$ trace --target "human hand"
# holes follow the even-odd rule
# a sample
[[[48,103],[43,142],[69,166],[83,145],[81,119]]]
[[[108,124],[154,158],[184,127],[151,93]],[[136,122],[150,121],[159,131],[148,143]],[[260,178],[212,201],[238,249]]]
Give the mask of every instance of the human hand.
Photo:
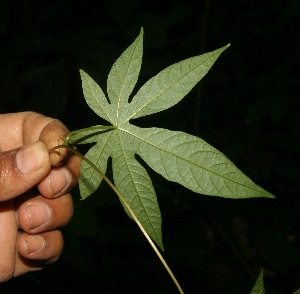
[[[72,155],[68,156],[67,150],[63,148],[58,149],[49,155],[49,149],[62,143],[58,139],[65,137],[69,131],[60,121],[32,112],[19,112],[21,113],[0,114],[0,282],[6,281],[13,277],[32,271],[41,269],[47,264],[57,260],[63,248],[63,238],[59,229],[69,222],[73,213],[73,204],[71,196],[68,191],[77,184],[81,160],[76,156]]]

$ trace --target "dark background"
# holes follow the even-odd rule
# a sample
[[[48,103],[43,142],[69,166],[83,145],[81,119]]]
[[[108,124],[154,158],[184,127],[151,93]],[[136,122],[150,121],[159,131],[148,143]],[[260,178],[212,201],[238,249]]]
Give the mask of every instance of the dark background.
[[[165,67],[183,59],[210,51],[231,43],[231,47],[224,52],[208,74],[185,99],[168,111],[134,121],[139,126],[155,126],[184,131],[199,136],[223,152],[243,171],[258,184],[275,195],[277,199],[262,199],[232,200],[195,194],[176,184],[168,182],[149,170],[154,183],[162,213],[163,223],[164,256],[186,293],[250,293],[261,268],[265,270],[266,293],[292,293],[300,288],[299,203],[299,110],[300,2],[288,0],[261,1],[217,0],[195,1],[144,1],[130,0],[126,1],[30,0],[1,0],[0,47],[1,70],[0,75],[0,113],[32,110],[60,119],[72,130],[103,123],[86,105],[82,93],[79,69],[85,69],[106,92],[106,78],[113,63],[134,40],[143,26],[145,31],[143,65],[137,88]],[[177,293],[174,284],[135,224],[125,214],[115,194],[103,183],[95,195],[81,202],[77,187],[73,191],[75,211],[72,221],[64,228],[65,246],[60,259],[43,271],[27,274],[0,285],[0,293],[70,293],[75,290],[102,293],[118,293],[120,287],[123,293]]]

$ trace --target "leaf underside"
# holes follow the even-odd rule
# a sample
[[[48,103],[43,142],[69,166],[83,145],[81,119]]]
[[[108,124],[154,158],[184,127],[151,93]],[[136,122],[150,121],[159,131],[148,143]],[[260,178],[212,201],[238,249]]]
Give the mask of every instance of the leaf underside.
[[[173,106],[183,99],[191,90],[206,74],[223,51],[227,49],[228,45],[211,52],[187,59],[172,65],[163,70],[144,84],[137,92],[129,103],[130,96],[138,79],[141,66],[143,51],[143,28],[133,43],[129,46],[117,60],[112,67],[107,80],[107,97],[97,83],[84,71],[80,70],[84,96],[88,106],[99,116],[117,128],[105,132],[96,130],[97,126],[90,130],[86,130],[70,137],[70,143],[82,144],[96,143],[84,156],[90,160],[105,174],[108,159],[112,157],[112,166],[114,185],[123,195],[152,239],[163,249],[161,230],[161,215],[155,192],[150,178],[145,168],[135,158],[138,154],[148,166],[168,180],[176,182],[193,191],[200,194],[230,198],[275,197],[254,183],[245,175],[222,153],[200,138],[181,132],[157,128],[141,128],[130,123],[133,119],[165,110]],[[89,165],[83,162],[79,184],[82,200],[96,191],[103,179]]]

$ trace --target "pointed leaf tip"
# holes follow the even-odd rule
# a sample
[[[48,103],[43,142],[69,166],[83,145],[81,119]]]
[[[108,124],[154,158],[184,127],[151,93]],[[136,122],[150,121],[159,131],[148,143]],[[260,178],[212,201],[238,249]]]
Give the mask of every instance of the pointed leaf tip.
[[[167,109],[173,106],[183,99],[191,90],[208,72],[218,58],[229,45],[228,45],[204,54],[185,59],[166,68],[150,79],[140,88],[132,99],[130,112],[128,112],[127,121],[144,116],[159,112]]]
[[[265,290],[263,278],[263,269],[261,269],[260,273],[251,292],[250,294],[265,294]]]
[[[139,147],[137,152],[146,163],[155,171],[170,181],[176,182],[197,193],[206,195],[237,199],[257,197],[267,197],[272,198],[274,196],[256,184],[236,167],[225,155],[200,138],[188,134],[183,132],[174,131],[158,128],[140,128],[130,124],[120,129],[130,138],[130,146],[135,145]]]
[[[142,61],[143,49],[143,30],[141,27],[141,31],[134,41],[121,55],[115,62],[112,67],[109,73],[107,81],[107,92],[109,100],[114,111],[113,124],[116,125],[120,125],[127,117],[127,111],[129,98],[137,82],[139,75]]]

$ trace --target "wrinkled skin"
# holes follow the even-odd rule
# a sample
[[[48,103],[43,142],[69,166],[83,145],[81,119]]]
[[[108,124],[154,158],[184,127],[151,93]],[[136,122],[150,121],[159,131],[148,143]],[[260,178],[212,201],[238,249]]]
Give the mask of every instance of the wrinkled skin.
[[[0,114],[0,283],[12,278],[31,271],[42,269],[46,264],[54,262],[58,259],[63,248],[63,237],[60,229],[68,223],[72,217],[73,211],[73,202],[69,192],[77,183],[81,161],[77,156],[71,154],[63,147],[50,154],[49,149],[62,143],[62,139],[70,132],[62,122],[33,112],[19,112],[21,113]]]

